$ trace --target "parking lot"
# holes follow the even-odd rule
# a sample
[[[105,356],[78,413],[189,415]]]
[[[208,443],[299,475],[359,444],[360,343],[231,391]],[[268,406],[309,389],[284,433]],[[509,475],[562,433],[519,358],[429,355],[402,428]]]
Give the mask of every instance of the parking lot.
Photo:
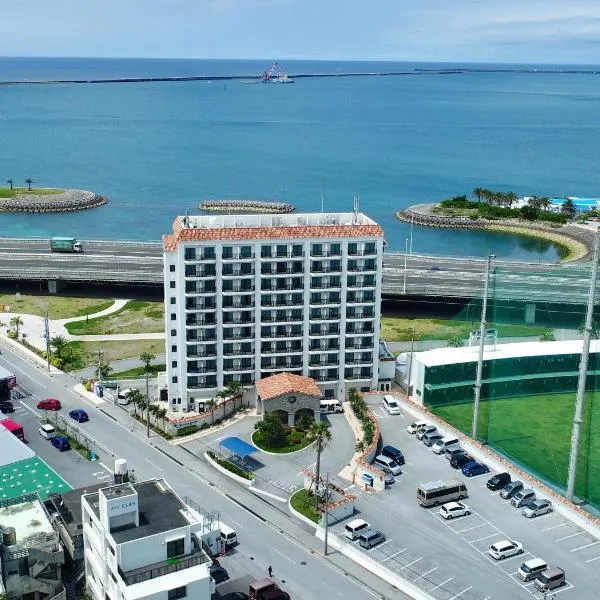
[[[414,419],[403,411],[400,416],[389,416],[378,403],[372,407],[379,420],[384,444],[391,444],[401,449],[407,458],[403,472],[389,489],[382,493],[370,495],[360,492],[357,504],[361,517],[386,534],[386,541],[367,552],[375,559],[441,600],[455,600],[521,598],[541,597],[531,583],[524,583],[516,575],[517,568],[525,561],[534,557],[542,558],[550,565],[560,567],[566,571],[567,584],[549,594],[562,598],[592,598],[597,595],[591,574],[600,561],[600,542],[556,512],[532,519],[523,518],[521,511],[485,487],[491,473],[467,479],[459,470],[451,468],[448,460],[434,453],[405,430]],[[438,508],[420,508],[415,493],[420,482],[457,477],[466,483],[469,495],[465,501],[471,508],[472,514],[447,521],[440,516]],[[497,561],[486,554],[490,545],[505,538],[523,543],[523,554]],[[333,527],[336,533],[342,534],[344,522]]]

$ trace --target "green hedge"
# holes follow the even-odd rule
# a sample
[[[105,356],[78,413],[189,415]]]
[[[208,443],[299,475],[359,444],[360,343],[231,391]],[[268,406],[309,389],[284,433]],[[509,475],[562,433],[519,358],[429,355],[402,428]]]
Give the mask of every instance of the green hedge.
[[[245,479],[250,480],[254,480],[254,474],[247,472],[240,467],[229,461],[218,456],[212,451],[208,451],[207,453],[210,458],[216,462],[221,466],[231,472]]]
[[[199,427],[196,425],[188,425],[190,426],[183,427],[177,430],[176,436],[179,437],[190,435],[199,431]]]

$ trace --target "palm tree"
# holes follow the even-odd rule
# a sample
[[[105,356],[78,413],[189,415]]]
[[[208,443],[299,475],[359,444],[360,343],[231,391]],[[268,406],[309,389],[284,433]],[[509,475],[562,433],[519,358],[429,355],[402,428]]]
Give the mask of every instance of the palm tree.
[[[476,187],[473,191],[472,193],[473,197],[477,198],[478,202],[481,202],[482,198],[484,195],[485,190],[484,189],[480,187]]]
[[[571,218],[575,215],[576,211],[576,208],[573,202],[570,198],[567,198],[561,207],[561,212],[565,213],[566,214]]]
[[[68,343],[65,337],[60,335],[55,335],[50,340],[50,346],[55,349],[55,353],[58,358],[62,358],[61,354],[63,350]]]
[[[229,387],[227,387],[222,390],[216,393],[215,397],[221,399],[220,403],[223,409],[223,419],[225,418],[226,408],[226,401],[230,396],[230,392],[228,388]]]
[[[6,182],[9,186],[10,190],[13,191],[13,179],[8,178]]]
[[[492,202],[494,194],[495,193],[490,190],[486,189],[482,189],[480,193],[483,198],[487,204],[492,204]]]
[[[156,357],[156,355],[151,353],[152,352],[142,352],[139,357],[140,361],[144,362],[144,372],[147,373],[150,371],[150,364]]]
[[[320,467],[321,455],[323,451],[328,445],[332,438],[332,435],[326,423],[322,421],[312,423],[306,435],[307,442],[315,442],[315,449],[317,454],[315,478],[315,492],[318,491],[320,476]],[[318,493],[315,493],[315,507],[318,507]]]
[[[547,197],[541,197],[539,201],[540,201],[540,205],[544,210],[548,210],[551,204],[550,199]]]
[[[131,389],[126,393],[126,398],[130,399],[134,404],[134,409],[137,417],[137,409],[141,402],[144,402],[144,398],[142,394],[139,390],[135,389]]]
[[[107,379],[112,371],[113,371],[112,367],[107,363],[100,363],[96,368],[96,374],[98,378],[98,379],[103,380]]]
[[[19,337],[20,327],[24,325],[24,323],[20,316],[16,314],[16,316],[11,318],[9,322],[11,326],[15,331],[17,340]]]
[[[236,396],[241,393],[242,387],[241,383],[235,380],[231,380],[227,385],[226,388],[228,392],[228,395],[232,396]]]
[[[515,192],[511,191],[505,194],[505,198],[509,208],[511,208],[514,203],[518,201],[518,196]]]
[[[528,200],[528,205],[535,209],[539,209],[541,204],[541,200],[539,196],[533,195],[535,196],[531,196]]]
[[[31,191],[31,186],[34,182],[34,180],[33,179],[29,177],[30,178],[25,179],[25,182],[28,186],[28,190]]]
[[[157,411],[156,415],[158,419],[159,417],[162,421],[162,426],[163,432],[165,429],[165,417],[167,413],[168,412],[166,408],[161,408]]]
[[[213,398],[212,398],[206,402],[206,404],[211,412],[211,425],[214,424],[215,408],[216,410],[217,405],[217,401]]]
[[[358,440],[355,445],[355,451],[361,453],[365,451],[367,447],[366,441],[363,439]]]

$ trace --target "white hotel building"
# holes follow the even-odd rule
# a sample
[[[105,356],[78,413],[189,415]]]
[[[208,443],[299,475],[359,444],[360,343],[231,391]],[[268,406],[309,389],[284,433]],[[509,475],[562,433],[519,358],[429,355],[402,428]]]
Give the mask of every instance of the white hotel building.
[[[211,397],[233,379],[250,387],[260,379],[284,371],[315,378],[325,397],[344,398],[347,387],[369,390],[378,388],[378,357],[383,244],[383,229],[362,213],[312,213],[314,214],[197,216],[178,217],[174,222],[172,235],[163,236],[164,255],[168,397],[171,410],[195,410],[195,401]]]

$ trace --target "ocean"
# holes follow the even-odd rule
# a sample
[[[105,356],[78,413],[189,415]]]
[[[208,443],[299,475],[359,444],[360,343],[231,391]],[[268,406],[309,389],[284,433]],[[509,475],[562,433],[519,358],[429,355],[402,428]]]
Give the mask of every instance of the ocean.
[[[359,63],[288,61],[281,65],[292,74],[399,71],[416,74],[398,76],[298,79],[294,85],[245,85],[238,81],[210,81],[102,84],[0,85],[0,182],[11,178],[18,184],[30,176],[38,186],[85,188],[109,197],[109,204],[91,211],[49,215],[1,214],[2,236],[74,235],[84,239],[121,239],[156,240],[169,231],[176,214],[196,213],[201,200],[224,198],[279,200],[292,203],[301,211],[352,211],[354,194],[360,196],[360,209],[383,225],[390,250],[404,250],[411,227],[396,220],[393,213],[410,204],[436,201],[458,194],[469,194],[476,186],[528,195],[595,197],[600,191],[597,154],[600,120],[600,76],[589,72],[506,72],[416,73],[415,69],[465,68],[470,65],[399,63]],[[257,75],[270,66],[268,62],[248,61],[0,58],[0,81],[207,75]],[[503,234],[433,230],[414,226],[412,252],[483,257],[490,250],[503,259],[558,261],[557,249],[549,243]]]

